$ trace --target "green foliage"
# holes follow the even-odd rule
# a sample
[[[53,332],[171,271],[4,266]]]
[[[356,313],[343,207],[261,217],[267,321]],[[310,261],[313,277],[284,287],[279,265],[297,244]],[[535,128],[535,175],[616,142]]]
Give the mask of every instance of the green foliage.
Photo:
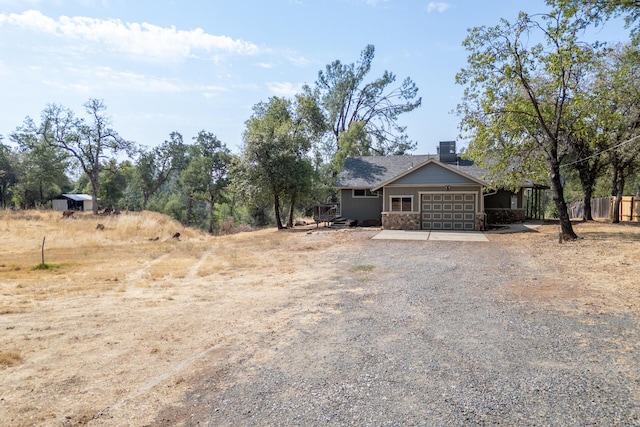
[[[25,119],[25,124],[14,133],[16,140],[24,142],[32,152],[40,142],[54,152],[63,152],[77,163],[89,179],[92,189],[91,193],[94,197],[94,211],[98,211],[98,204],[96,199],[100,193],[100,174],[103,170],[104,162],[109,158],[109,154],[114,154],[122,151],[129,152],[133,144],[120,137],[112,127],[111,120],[105,113],[106,107],[101,100],[91,99],[84,105],[88,119],[78,118],[73,111],[60,105],[50,103],[42,112],[40,125],[36,125],[30,118]]]
[[[11,189],[17,182],[15,159],[14,153],[9,146],[2,144],[3,135],[0,135],[0,208],[6,208],[10,204],[11,196]]]
[[[244,143],[242,156],[235,161],[232,168],[234,175],[234,188],[241,199],[251,204],[257,213],[270,198],[273,203],[277,228],[283,228],[281,206],[282,200],[286,199],[289,203],[288,225],[291,225],[293,213],[296,203],[309,193],[313,182],[314,170],[308,154],[314,141],[321,136],[322,124],[316,122],[318,115],[309,114],[311,99],[298,96],[296,103],[282,98],[274,97],[267,103],[260,103],[254,106],[254,113],[247,123],[243,137]],[[263,214],[259,220],[267,218]]]
[[[40,263],[38,264],[31,269],[34,270],[57,270],[59,269],[63,266],[59,264],[44,263]]]
[[[491,171],[494,179],[511,187],[526,179],[539,179],[544,166],[550,182],[563,234],[569,239],[576,237],[570,222],[562,185],[561,164],[573,152],[576,139],[575,123],[580,121],[580,110],[574,102],[577,94],[582,93],[581,80],[591,65],[592,54],[598,46],[587,47],[576,38],[581,24],[574,18],[555,11],[536,20],[521,12],[514,24],[502,19],[498,26],[472,28],[463,44],[469,53],[467,66],[456,75],[456,82],[465,86],[464,97],[457,110],[461,118],[461,131],[470,141],[468,155]],[[530,42],[537,35],[541,41],[535,45]],[[533,176],[528,176],[526,171],[533,171]]]
[[[208,207],[208,232],[213,234],[215,227],[215,205],[222,197],[223,191],[228,184],[228,173],[232,157],[228,148],[212,133],[202,130],[195,139],[196,143],[188,148],[188,166],[181,173],[180,180],[189,197],[207,203]],[[191,220],[188,212],[187,221]]]
[[[19,202],[19,207],[30,208],[46,206],[52,198],[60,194],[63,188],[70,186],[66,173],[69,163],[67,154],[62,150],[48,145],[42,136],[33,131],[34,127],[33,122],[27,118],[22,126],[11,134],[11,140],[19,146],[14,158],[15,183],[13,191],[14,200]]]
[[[100,192],[99,194],[101,206],[105,207],[122,208],[129,205],[124,201],[125,193],[128,187],[128,183],[133,182],[136,171],[131,162],[127,160],[119,163],[114,159],[110,159],[103,168],[100,174]]]
[[[635,44],[640,40],[640,5],[638,0],[547,0],[547,4],[559,9],[569,16],[577,16],[584,27],[598,26],[607,20],[613,17],[624,17],[627,28],[631,28],[631,35]]]
[[[174,175],[178,175],[186,166],[186,145],[184,144],[182,135],[177,132],[171,132],[169,140],[165,140],[161,145],[147,151],[141,149],[136,163],[137,169],[136,183],[142,195],[142,209],[146,209],[147,204],[150,198]]]
[[[333,142],[328,145],[328,156],[332,161],[336,155],[343,156],[345,152],[371,153],[380,155],[395,154],[403,154],[415,148],[415,143],[409,140],[405,128],[398,124],[398,119],[401,114],[409,112],[421,106],[421,98],[417,98],[418,88],[410,78],[406,78],[398,87],[389,88],[396,80],[395,74],[385,70],[382,76],[365,84],[365,79],[370,70],[375,54],[374,45],[368,45],[362,52],[358,63],[344,64],[337,60],[326,66],[325,70],[319,72],[314,92],[308,87],[304,89],[308,95],[316,97],[324,110],[333,134]],[[361,129],[350,129],[354,123],[360,123]],[[351,135],[341,139],[342,134],[351,131]],[[342,147],[341,143],[352,144],[351,147]],[[365,138],[360,135],[362,129],[366,134]]]

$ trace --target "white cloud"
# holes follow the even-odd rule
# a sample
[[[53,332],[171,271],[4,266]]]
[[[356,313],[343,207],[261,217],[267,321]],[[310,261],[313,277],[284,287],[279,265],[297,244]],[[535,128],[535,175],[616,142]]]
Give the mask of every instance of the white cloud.
[[[46,16],[34,9],[18,14],[0,14],[0,25],[9,25],[26,30],[54,35],[73,40],[81,40],[104,45],[115,51],[161,59],[179,59],[195,56],[202,52],[213,55],[223,53],[243,55],[256,54],[260,50],[255,44],[222,36],[209,34],[198,28],[189,31],[179,30],[174,27],[167,28],[145,23],[125,23],[116,19],[104,20],[86,17],[71,17],[63,16],[56,20]]]
[[[268,90],[277,96],[284,97],[293,97],[301,91],[303,85],[294,83],[286,82],[268,82],[266,83]]]
[[[311,62],[309,59],[303,56],[294,56],[290,55],[289,57],[288,55],[288,60],[295,66],[300,67],[304,67],[308,66]]]
[[[434,11],[441,13],[445,12],[445,11],[451,7],[451,5],[447,3],[439,2],[429,2],[427,6],[427,12],[430,13]]]
[[[103,66],[98,67],[85,68],[75,67],[67,67],[64,72],[65,77],[62,81],[55,78],[55,74],[43,79],[43,83],[49,86],[70,91],[90,93],[105,89],[114,90],[125,90],[129,92],[164,93],[175,93],[190,90],[189,88],[174,82],[168,80],[126,71],[117,71],[109,67]]]

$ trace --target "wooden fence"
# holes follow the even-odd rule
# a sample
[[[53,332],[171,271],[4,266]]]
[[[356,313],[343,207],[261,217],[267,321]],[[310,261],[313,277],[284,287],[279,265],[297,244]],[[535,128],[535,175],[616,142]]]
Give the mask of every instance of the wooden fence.
[[[634,196],[623,196],[620,202],[619,220],[625,222],[640,222],[640,197]],[[593,219],[606,219],[611,220],[612,218],[616,197],[603,197],[591,199],[591,211]],[[584,201],[573,202],[569,206],[569,214],[572,219],[582,219],[584,211]]]

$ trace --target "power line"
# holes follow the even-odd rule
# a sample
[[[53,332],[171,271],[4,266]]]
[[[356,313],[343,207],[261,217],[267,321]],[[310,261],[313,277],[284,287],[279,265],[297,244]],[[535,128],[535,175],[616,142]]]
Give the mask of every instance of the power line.
[[[570,163],[564,164],[560,166],[561,168],[570,166],[581,162],[586,161],[599,156],[604,153],[610,151],[614,150],[635,140],[639,138],[640,138],[640,134],[628,140],[622,142],[614,146],[607,149],[603,150],[588,157],[581,159],[575,161]]]

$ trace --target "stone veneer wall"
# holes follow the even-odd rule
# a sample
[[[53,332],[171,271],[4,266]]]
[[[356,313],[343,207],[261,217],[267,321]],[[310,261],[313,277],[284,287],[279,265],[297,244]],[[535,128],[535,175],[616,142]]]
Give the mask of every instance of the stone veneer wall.
[[[392,213],[382,212],[382,225],[383,229],[392,230],[421,230],[420,213]]]
[[[503,224],[520,223],[525,221],[525,213],[524,209],[486,209],[487,216],[487,220],[488,224]]]

